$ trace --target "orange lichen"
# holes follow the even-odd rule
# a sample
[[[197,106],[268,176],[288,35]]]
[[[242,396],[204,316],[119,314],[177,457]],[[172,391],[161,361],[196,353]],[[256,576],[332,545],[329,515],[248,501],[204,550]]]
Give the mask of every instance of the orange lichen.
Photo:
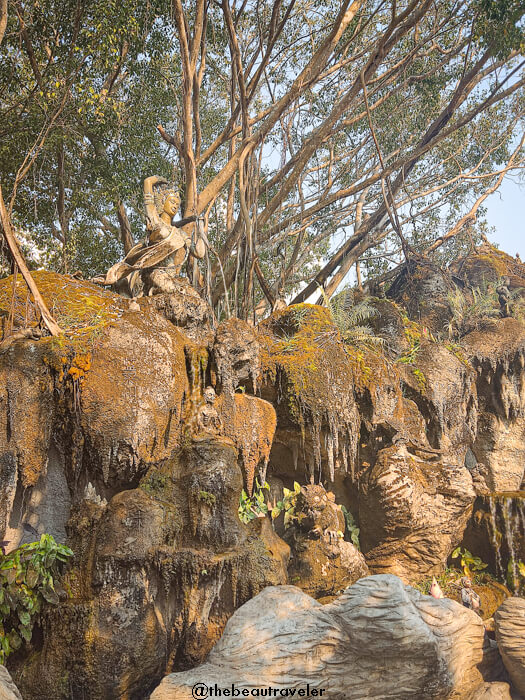
[[[460,261],[457,266],[459,275],[466,277],[474,286],[479,286],[483,283],[493,283],[498,281],[503,277],[510,277],[510,287],[516,288],[525,286],[525,268],[524,264],[506,253],[492,246],[484,245],[478,252],[470,254]]]
[[[244,394],[235,394],[232,402],[228,396],[223,395],[217,403],[217,408],[221,414],[225,433],[236,445],[240,453],[247,493],[251,496],[257,468],[261,467],[261,479],[264,481],[270,453],[276,428],[277,419],[275,410],[271,404],[259,398]]]

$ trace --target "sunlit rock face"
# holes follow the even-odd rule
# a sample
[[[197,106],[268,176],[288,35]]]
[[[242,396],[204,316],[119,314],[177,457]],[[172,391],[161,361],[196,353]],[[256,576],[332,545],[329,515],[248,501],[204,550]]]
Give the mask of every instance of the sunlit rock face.
[[[0,534],[14,546],[44,531],[71,545],[76,555],[66,579],[73,596],[45,614],[30,649],[9,659],[10,669],[26,700],[79,697],[124,697],[143,700],[165,674],[201,664],[236,610],[268,586],[297,583],[304,593],[294,592],[293,606],[319,611],[303,591],[330,604],[321,609],[335,615],[334,599],[349,583],[357,591],[368,573],[397,574],[405,583],[442,571],[454,547],[460,544],[476,497],[523,485],[524,328],[517,320],[494,318],[466,335],[462,350],[436,339],[425,323],[409,318],[403,308],[389,299],[374,299],[373,333],[384,342],[368,347],[345,342],[326,308],[305,304],[280,310],[257,328],[233,318],[212,329],[208,307],[187,283],[170,278],[158,292],[135,303],[71,278],[39,272],[39,282],[48,300],[68,323],[83,309],[96,309],[89,318],[82,316],[65,340],[17,341],[0,358]],[[462,663],[430,643],[422,621],[435,611],[387,575],[367,580],[388,582],[368,591],[371,606],[396,629],[387,600],[395,600],[421,633],[424,660],[405,675],[411,697],[444,697],[462,687],[455,670]],[[264,506],[275,504],[297,480],[305,497],[293,503],[294,518],[286,529],[282,518],[256,517],[246,526],[238,520],[240,491],[258,495],[266,475],[271,488],[261,493]],[[198,427],[206,389],[213,386],[219,429],[213,434]],[[351,543],[341,504],[353,515],[362,551]],[[371,658],[379,653],[373,635],[359,640]],[[449,640],[458,655],[476,653],[477,634],[464,627],[475,651],[465,651]],[[13,283],[0,281],[0,307]],[[445,305],[441,301],[427,318],[439,319]],[[387,628],[386,637],[395,647],[396,635]],[[262,598],[274,607],[288,602]],[[336,629],[346,628],[338,616]]]
[[[22,697],[19,692],[12,680],[7,670],[4,666],[0,665],[0,698],[3,700],[22,700]]]
[[[471,362],[477,373],[477,391],[479,399],[479,426],[472,450],[479,463],[485,464],[487,486],[491,492],[518,491],[524,482],[525,474],[525,329],[522,323],[513,318],[487,321],[481,329],[470,333],[465,339],[465,344],[471,356]]]
[[[496,637],[503,662],[515,686],[521,695],[525,695],[525,646],[523,642],[525,634],[525,598],[508,598],[501,606],[495,614],[494,618],[496,629]]]
[[[76,555],[66,581],[72,596],[57,609],[50,609],[43,618],[29,657],[10,660],[25,698],[116,697],[142,698],[167,670],[200,662],[220,635],[232,612],[265,586],[286,583],[289,548],[272,530],[269,520],[243,525],[237,515],[244,478],[266,464],[275,428],[274,407],[255,396],[231,394],[232,405],[222,405],[221,412],[234,441],[223,435],[194,434],[194,416],[200,405],[213,338],[200,300],[186,283],[139,301],[138,308],[128,309],[129,302],[91,285],[53,274],[48,283],[45,275],[39,281],[47,294],[60,287],[60,303],[72,314],[88,302],[96,306],[100,324],[64,341],[17,342],[0,358],[1,386],[0,455],[3,488],[0,493],[2,535],[11,548],[45,531],[70,544]],[[238,359],[251,354],[230,341],[230,350]],[[233,362],[232,371],[244,381],[244,363]],[[180,291],[184,302],[172,298]],[[222,371],[228,358],[222,353]]]
[[[484,681],[477,667],[483,660],[483,624],[475,613],[448,599],[436,600],[402,584],[399,578],[390,574],[362,578],[331,603],[323,606],[293,586],[267,588],[237,611],[228,622],[222,637],[209,654],[207,661],[193,670],[168,675],[151,696],[151,700],[189,700],[196,682],[228,689],[233,683],[240,690],[265,687],[297,689],[308,687],[324,691],[328,697],[344,697],[357,700],[388,697],[397,700],[429,698],[465,698]]]

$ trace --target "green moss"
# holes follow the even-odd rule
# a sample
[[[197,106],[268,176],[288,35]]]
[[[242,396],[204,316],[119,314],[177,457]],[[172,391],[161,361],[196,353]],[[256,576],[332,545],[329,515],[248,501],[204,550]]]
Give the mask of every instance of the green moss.
[[[261,356],[263,372],[271,381],[277,381],[278,374],[285,382],[286,399],[292,416],[300,424],[303,420],[305,410],[318,415],[324,412],[331,396],[341,388],[355,385],[363,387],[368,385],[372,372],[371,367],[367,364],[364,351],[344,344],[327,308],[316,305],[300,304],[288,308],[270,318],[259,327],[259,334],[262,350]]]
[[[117,295],[89,282],[47,271],[37,271],[31,274],[50,312],[64,332],[63,336],[45,339],[53,350],[75,347],[78,352],[88,352],[104,327],[118,319],[124,310],[124,300]],[[3,332],[5,332],[8,315],[12,314],[14,327],[37,326],[40,320],[34,301],[21,275],[17,275],[16,281],[12,275],[0,281],[0,313],[3,318]]]
[[[199,501],[203,502],[209,506],[212,507],[215,505],[216,501],[216,496],[208,491],[202,490],[200,491],[199,492],[198,497]]]
[[[139,485],[146,493],[155,497],[160,497],[169,500],[168,496],[170,492],[171,481],[168,475],[159,471],[156,467],[152,467],[142,479]]]

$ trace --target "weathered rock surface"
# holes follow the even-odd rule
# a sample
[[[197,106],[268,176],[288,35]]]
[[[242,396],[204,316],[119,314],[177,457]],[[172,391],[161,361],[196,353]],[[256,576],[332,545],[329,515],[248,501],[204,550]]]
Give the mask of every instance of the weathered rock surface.
[[[514,597],[506,600],[496,612],[494,618],[496,633],[496,638],[502,659],[512,681],[521,695],[525,696],[525,599]]]
[[[477,391],[479,403],[479,426],[472,450],[477,461],[485,465],[488,473],[487,484],[491,492],[519,491],[525,479],[525,326],[514,317],[484,322],[482,328],[467,335],[463,340],[477,374]]]
[[[256,476],[259,476],[259,483],[265,483],[267,467],[275,433],[277,419],[274,406],[261,398],[240,393],[240,394],[224,394],[218,402],[218,409],[222,417],[224,435],[228,436],[235,444],[239,451],[240,463],[243,472],[246,491],[251,496]]]
[[[175,276],[168,270],[155,269],[144,275],[146,280],[145,293],[152,292],[152,296],[148,299],[148,305],[152,306],[169,321],[179,328],[192,340],[204,342],[211,340],[213,335],[209,326],[210,310],[208,305],[191,285],[187,279]]]
[[[212,369],[220,390],[224,393],[231,394],[240,386],[255,391],[257,387],[257,381],[260,371],[260,347],[255,330],[247,323],[238,319],[230,319],[221,323],[216,330],[214,343],[211,351]]]
[[[78,327],[67,341],[16,342],[0,359],[0,535],[19,543],[24,523],[68,541],[76,555],[68,580],[74,597],[45,615],[28,659],[14,655],[9,661],[26,700],[120,697],[141,700],[166,672],[200,664],[236,609],[268,585],[287,583],[288,572],[310,594],[325,599],[369,572],[361,554],[336,533],[345,531],[341,512],[331,500],[327,520],[305,508],[303,523],[287,532],[292,550],[273,531],[268,517],[243,526],[236,515],[242,482],[248,491],[256,473],[263,477],[269,454],[269,479],[278,491],[297,480],[313,492],[323,482],[358,520],[362,548],[372,572],[395,573],[406,580],[438,573],[461,538],[476,494],[521,486],[525,467],[525,330],[516,319],[492,319],[466,337],[467,352],[434,341],[428,331],[388,299],[375,300],[383,318],[374,318],[374,330],[388,342],[381,352],[344,343],[326,308],[305,304],[276,313],[257,330],[234,318],[210,332],[207,306],[187,283],[163,277],[149,280],[154,294],[132,304],[86,283],[47,273],[36,273],[47,302],[53,307],[57,286],[62,296],[54,307],[66,320],[80,313]],[[366,592],[361,579],[337,601],[322,608],[295,589],[261,599],[274,606],[260,634],[275,626],[283,655],[286,645],[279,615],[290,605],[306,624],[305,643],[322,649],[317,662],[303,650],[288,656],[295,680],[316,676],[315,662],[337,690],[344,681],[336,662],[333,677],[328,671],[333,657],[356,675],[354,698],[393,675],[389,667],[373,666],[384,659],[400,670],[399,697],[468,697],[478,683],[483,663],[473,672],[479,641],[465,609],[419,597],[390,577],[371,577]],[[428,325],[443,323],[450,278],[433,268],[432,275],[415,280],[413,307]],[[192,427],[206,384],[216,386],[225,437],[195,437]],[[279,680],[282,671],[269,659],[268,671],[261,661],[254,675]],[[242,646],[235,647],[239,673],[251,669]],[[327,648],[307,625],[319,625],[336,647]],[[12,283],[0,284],[0,308],[4,308]],[[262,654],[270,653],[270,637],[261,641]],[[23,298],[15,314],[23,321]],[[60,305],[73,292],[72,305]],[[85,332],[91,321],[97,333]],[[262,398],[250,395],[260,386]]]
[[[302,487],[296,498],[293,520],[283,536],[290,545],[292,553],[289,568],[289,580],[309,595],[317,599],[340,594],[345,588],[370,572],[362,554],[352,543],[344,540],[343,536],[346,528],[345,519],[340,506],[336,505],[333,493],[327,493],[321,485],[308,485]]]
[[[389,698],[402,700],[428,698],[465,698],[483,682],[477,667],[482,658],[483,626],[476,614],[447,599],[437,600],[421,594],[389,574],[364,578],[349,588],[335,602],[322,606],[298,589],[290,586],[267,588],[237,611],[230,620],[221,639],[210,653],[206,663],[190,671],[168,675],[151,696],[151,700],[181,700],[192,697],[191,688],[197,682],[220,687],[257,688],[271,686],[278,688],[305,688],[307,683],[313,688],[326,690],[328,696],[360,700],[364,698]]]
[[[468,471],[463,467],[452,464],[444,464],[438,455],[426,454],[423,460],[418,451],[403,444],[381,450],[375,465],[360,483],[359,513],[363,546],[367,562],[372,572],[397,574],[405,580],[440,572],[446,559],[451,551],[460,541],[470,513],[469,508],[475,497]]]
[[[230,440],[201,438],[163,470],[153,469],[138,488],[117,493],[104,508],[88,501],[78,508],[70,523],[70,542],[76,554],[75,566],[68,575],[74,598],[64,602],[59,611],[50,611],[44,623],[45,647],[26,664],[19,681],[26,700],[43,700],[74,697],[108,698],[123,697],[141,699],[154,682],[172,665],[193,665],[202,661],[236,608],[268,585],[286,583],[287,547],[272,531],[243,526],[236,515],[242,482],[235,449]]]
[[[472,696],[470,696],[469,700],[513,700],[510,691],[510,687],[508,683],[500,682],[486,682],[481,687],[476,690]]]
[[[22,697],[19,692],[11,678],[11,677],[4,665],[0,665],[0,700],[22,700]]]

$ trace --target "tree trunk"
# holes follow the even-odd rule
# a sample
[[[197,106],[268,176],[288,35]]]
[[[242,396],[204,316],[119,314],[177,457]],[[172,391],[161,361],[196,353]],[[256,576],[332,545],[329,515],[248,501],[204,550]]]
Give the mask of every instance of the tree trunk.
[[[133,247],[135,243],[131,233],[131,229],[126,210],[122,202],[118,201],[116,205],[120,231],[120,236],[124,249],[126,255]]]
[[[18,243],[11,227],[1,188],[0,185],[0,217],[6,241],[11,254],[19,269],[28,287],[34,298],[34,302],[37,307],[46,326],[52,336],[57,336],[63,332],[50,313],[31,275],[23,257],[20,251]]]

